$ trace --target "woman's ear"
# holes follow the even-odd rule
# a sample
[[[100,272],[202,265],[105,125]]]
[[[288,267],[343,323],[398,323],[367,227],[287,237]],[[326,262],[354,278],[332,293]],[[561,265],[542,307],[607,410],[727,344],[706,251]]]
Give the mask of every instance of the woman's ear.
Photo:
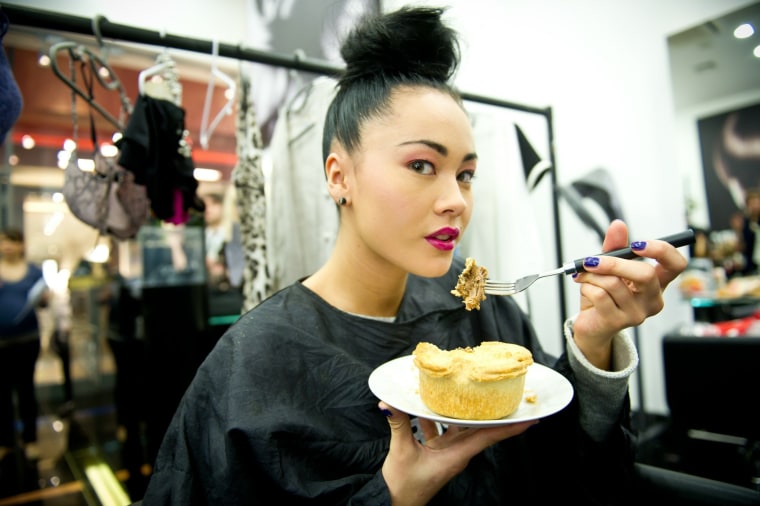
[[[325,174],[329,192],[335,202],[339,202],[341,198],[348,199],[348,187],[346,175],[346,164],[349,158],[338,151],[333,151],[328,156],[325,162]]]

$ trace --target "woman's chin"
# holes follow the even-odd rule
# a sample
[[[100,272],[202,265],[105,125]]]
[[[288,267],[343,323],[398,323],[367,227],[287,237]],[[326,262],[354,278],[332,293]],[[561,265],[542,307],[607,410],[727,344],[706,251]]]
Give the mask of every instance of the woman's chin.
[[[418,269],[413,270],[411,273],[421,277],[433,278],[440,277],[446,274],[450,269],[453,257],[453,253],[445,258],[441,257],[427,262]]]

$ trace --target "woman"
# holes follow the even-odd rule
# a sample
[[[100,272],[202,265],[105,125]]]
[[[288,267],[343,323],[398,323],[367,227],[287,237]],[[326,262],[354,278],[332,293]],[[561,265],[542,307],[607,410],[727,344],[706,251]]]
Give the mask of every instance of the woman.
[[[14,447],[16,439],[13,394],[16,393],[22,428],[22,438],[28,459],[38,457],[36,422],[38,411],[34,380],[35,368],[40,349],[39,325],[35,308],[47,304],[47,292],[40,268],[28,262],[25,257],[23,232],[15,229],[8,229],[0,233],[0,454],[5,454]]]
[[[471,126],[458,94],[447,84],[459,61],[456,34],[441,22],[441,9],[411,8],[365,20],[349,36],[341,48],[347,67],[325,121],[324,166],[328,189],[340,210],[340,228],[332,256],[319,271],[273,295],[244,316],[225,334],[199,370],[168,429],[143,504],[250,504],[263,500],[292,504],[544,504],[554,499],[592,504],[622,501],[628,492],[633,460],[627,382],[638,362],[631,339],[621,331],[659,312],[663,306],[662,290],[686,267],[686,259],[669,244],[656,240],[633,244],[639,255],[656,260],[656,264],[596,256],[587,260],[588,272],[576,276],[582,294],[580,312],[566,325],[568,352],[557,361],[543,351],[527,317],[509,297],[488,297],[477,311],[466,311],[460,299],[450,294],[464,263],[453,252],[472,215],[477,156]],[[535,361],[552,367],[570,379],[577,395],[565,410],[541,420],[476,430],[450,427],[440,436],[430,420],[416,420],[423,435],[418,442],[409,416],[373,396],[366,383],[373,369],[394,358],[410,354],[420,340],[432,342],[445,350],[489,340],[506,340],[530,348]],[[627,227],[621,222],[611,223],[604,244],[605,251],[627,245]]]
[[[757,240],[760,229],[760,190],[752,188],[747,191],[745,199],[744,213],[742,219],[740,242],[744,263],[742,274],[746,276],[754,275],[758,273],[758,266],[760,263],[760,241]]]

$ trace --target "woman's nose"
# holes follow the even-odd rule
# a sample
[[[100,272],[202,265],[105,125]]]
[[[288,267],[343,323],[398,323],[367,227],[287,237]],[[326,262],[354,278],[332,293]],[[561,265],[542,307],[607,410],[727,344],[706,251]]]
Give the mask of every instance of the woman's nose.
[[[441,185],[441,190],[435,204],[435,209],[437,213],[448,213],[460,214],[466,209],[469,203],[464,190],[456,178],[451,179],[447,178]]]

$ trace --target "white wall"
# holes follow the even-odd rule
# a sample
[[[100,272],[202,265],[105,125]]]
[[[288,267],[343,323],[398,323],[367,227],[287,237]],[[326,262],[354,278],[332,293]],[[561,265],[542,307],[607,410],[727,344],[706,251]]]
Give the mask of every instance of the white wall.
[[[554,115],[555,149],[558,183],[569,182],[598,167],[610,170],[634,238],[652,238],[685,228],[684,177],[701,166],[693,161],[699,155],[685,130],[693,128],[693,116],[675,116],[668,69],[667,36],[748,4],[750,0],[638,0],[634,2],[611,2],[603,0],[449,0],[448,18],[463,37],[463,63],[456,83],[467,92],[538,106],[551,106]],[[128,1],[69,0],[66,4],[66,13],[83,16],[105,15],[110,21],[183,35],[235,44],[246,39],[245,0],[222,0],[212,3],[200,0]],[[644,381],[644,407],[648,412],[666,413],[660,348],[662,335],[691,318],[691,310],[672,287],[667,293],[665,310],[639,328],[641,365]],[[572,220],[562,220],[563,249],[567,259],[596,252],[599,243]],[[57,0],[26,0],[23,5],[51,10],[61,10]],[[577,306],[577,291],[571,286],[569,312]],[[384,9],[392,9],[406,2],[384,0]],[[633,382],[634,406],[638,398],[637,384]],[[411,3],[435,5],[439,2],[420,1]],[[546,308],[546,314],[556,313],[558,308]]]

